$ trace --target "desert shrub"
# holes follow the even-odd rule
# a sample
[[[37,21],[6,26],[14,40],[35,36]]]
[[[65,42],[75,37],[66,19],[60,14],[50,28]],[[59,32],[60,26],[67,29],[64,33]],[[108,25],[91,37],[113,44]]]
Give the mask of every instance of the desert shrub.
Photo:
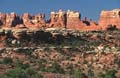
[[[12,58],[8,57],[5,57],[1,63],[6,64],[7,64],[11,65],[13,62]]]
[[[37,73],[35,70],[31,69],[26,69],[26,70],[19,68],[14,68],[16,69],[12,69],[10,70],[6,73],[2,75],[0,75],[0,78],[43,78],[43,76],[42,75]]]
[[[75,69],[73,74],[73,78],[86,78],[86,76],[80,68],[76,69]]]
[[[23,53],[27,55],[31,55],[34,50],[32,49],[25,49],[21,48],[17,51],[15,52],[22,53]]]
[[[118,78],[116,77],[116,73],[117,71],[113,69],[111,70],[107,70],[106,73],[104,73],[100,72],[98,75],[99,78]]]
[[[25,51],[26,56],[27,55],[31,55],[33,51],[32,49],[29,49]]]
[[[107,30],[114,31],[112,30],[117,30],[116,25],[110,25],[112,24],[108,25]]]
[[[47,52],[51,52],[51,49],[48,47],[47,47],[43,50]]]
[[[102,43],[99,41],[97,41],[93,40],[95,41],[91,41],[90,40],[89,45],[98,46]]]
[[[66,68],[67,70],[68,75],[69,74],[73,74],[74,72],[74,71],[73,67],[74,69],[73,64],[68,64]]]
[[[120,47],[117,47],[117,51],[120,51]]]
[[[91,68],[89,69],[88,70],[88,78],[93,78],[94,77],[94,73]]]
[[[28,78],[43,78],[43,76],[42,75],[37,73],[37,71],[31,68],[29,68],[25,70],[26,74],[27,72]]]
[[[51,67],[47,68],[48,72],[57,73],[59,73],[64,74],[65,72],[63,68],[56,62],[54,62]]]
[[[6,78],[27,78],[27,75],[23,69],[19,68],[15,68],[15,69],[10,70],[5,74]]]
[[[30,65],[28,64],[23,64],[23,62],[18,59],[14,62],[14,66],[17,68],[26,69],[30,67]]]

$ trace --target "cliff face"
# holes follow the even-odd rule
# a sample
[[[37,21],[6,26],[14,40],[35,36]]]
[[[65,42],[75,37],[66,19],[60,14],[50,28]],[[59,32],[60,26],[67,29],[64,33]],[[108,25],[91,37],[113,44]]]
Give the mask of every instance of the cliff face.
[[[102,11],[100,16],[99,25],[104,29],[106,29],[108,25],[116,25],[117,28],[120,28],[120,9],[113,9],[115,10],[107,11]]]
[[[66,25],[66,13],[64,11],[60,10],[58,11],[60,12],[51,12],[50,22],[49,27],[57,27],[62,28],[60,27],[64,28]]]
[[[45,18],[45,14],[38,14],[33,16],[27,13],[24,13],[22,17],[23,23],[26,27],[30,28],[34,28],[32,27],[37,28],[45,26],[46,23]]]
[[[84,24],[83,24],[81,20],[81,16],[79,12],[71,11],[67,11],[67,28],[74,29],[75,29],[83,27]]]
[[[120,9],[113,9],[115,10],[107,11],[102,11],[100,17],[99,22],[98,24],[92,20],[87,20],[87,18],[86,18],[83,20],[81,20],[81,14],[79,12],[73,11],[68,10],[67,12],[60,10],[57,12],[51,12],[50,20],[48,21],[46,21],[45,16],[45,14],[30,15],[29,13],[24,13],[21,17],[16,14],[13,12],[10,14],[4,14],[0,13],[0,26],[3,27],[7,27],[24,28],[65,28],[77,30],[102,30],[100,29],[105,30],[108,26],[109,25],[114,25],[118,28],[120,29]]]
[[[99,30],[100,29],[99,26],[96,24],[97,23],[91,20],[88,20],[85,16],[85,19],[83,20],[81,20],[81,14],[79,12],[73,11],[67,11],[67,28],[69,29],[82,30]]]

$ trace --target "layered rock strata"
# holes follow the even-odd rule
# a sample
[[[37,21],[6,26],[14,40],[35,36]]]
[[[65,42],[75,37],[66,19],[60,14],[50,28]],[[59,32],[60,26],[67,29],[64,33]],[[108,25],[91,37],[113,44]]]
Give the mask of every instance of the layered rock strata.
[[[120,29],[120,9],[113,9],[115,10],[107,11],[102,11],[100,15],[100,20],[99,18],[98,24],[94,21],[90,19],[87,19],[85,16],[85,19],[81,19],[81,15],[80,13],[76,11],[72,11],[68,10],[67,12],[60,10],[57,12],[51,12],[50,19],[46,21],[45,16],[45,14],[41,14],[31,15],[28,13],[24,13],[21,17],[17,14],[13,12],[9,14],[6,14],[0,13],[0,26],[4,28],[5,27],[12,28],[10,27],[21,28],[28,28],[35,29],[33,28],[37,29],[44,28],[44,29],[49,28],[64,28],[76,30],[83,30],[87,31],[92,30],[106,30],[111,24],[111,26],[115,26],[116,28]]]

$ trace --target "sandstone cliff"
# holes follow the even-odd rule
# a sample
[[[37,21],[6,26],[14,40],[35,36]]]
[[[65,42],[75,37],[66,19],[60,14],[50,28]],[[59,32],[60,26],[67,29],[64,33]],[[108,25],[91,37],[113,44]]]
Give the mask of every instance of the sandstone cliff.
[[[60,27],[64,28],[66,25],[66,13],[64,11],[60,10],[58,11],[60,12],[51,12],[50,22],[49,27],[57,27],[62,28]]]
[[[67,12],[60,10],[57,12],[51,12],[50,19],[51,20],[46,21],[45,16],[45,14],[41,14],[31,15],[28,13],[24,13],[21,17],[17,14],[13,12],[9,14],[6,14],[0,13],[0,26],[4,28],[5,27],[9,28],[8,27],[12,28],[10,27],[21,28],[29,28],[33,29],[33,28],[37,29],[42,28],[42,29],[51,28],[64,28],[76,30],[86,30],[84,31],[91,30],[105,30],[107,29],[109,25],[116,26],[116,28],[120,29],[120,9],[113,9],[115,10],[107,11],[102,11],[100,15],[100,20],[99,18],[98,25],[95,21],[91,20],[88,20],[85,16],[85,20],[81,19],[81,15],[80,13],[76,11],[72,11],[68,10]]]
[[[100,25],[102,29],[106,29],[108,25],[116,25],[116,27],[120,29],[120,9],[113,9],[115,10],[107,11],[102,11],[100,15],[99,25]]]

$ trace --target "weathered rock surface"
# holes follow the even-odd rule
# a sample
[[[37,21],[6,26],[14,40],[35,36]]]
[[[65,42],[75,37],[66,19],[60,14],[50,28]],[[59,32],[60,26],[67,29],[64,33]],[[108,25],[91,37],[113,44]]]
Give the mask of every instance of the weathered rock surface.
[[[32,16],[28,13],[24,13],[22,17],[23,21],[23,23],[26,27],[31,28],[35,28],[44,27],[46,23],[45,19],[45,15],[43,14],[38,14],[34,16]]]
[[[31,22],[32,16],[28,13],[24,13],[22,17],[23,21],[23,24],[26,26],[33,26],[32,20]]]
[[[84,26],[84,24],[82,22],[80,18],[81,18],[81,16],[79,12],[71,11],[68,10],[67,13],[67,28],[69,28],[76,29]]]
[[[59,27],[62,28],[60,27],[64,28],[66,25],[66,13],[64,11],[60,10],[58,11],[60,12],[51,12],[51,17],[50,21],[51,21],[49,26],[52,27]]]
[[[6,14],[5,26],[10,27],[14,27],[18,24],[22,23],[20,17],[16,14],[13,12],[10,14]]]
[[[28,13],[24,13],[21,18],[20,16],[19,16],[13,12],[9,14],[4,14],[0,13],[0,26],[3,27],[7,27],[24,28],[39,29],[39,28],[43,29],[50,28],[64,28],[78,30],[83,30],[87,31],[92,30],[105,30],[109,27],[107,26],[110,25],[115,26],[120,29],[120,9],[113,9],[115,10],[107,11],[102,11],[100,17],[100,19],[98,24],[94,21],[90,19],[85,18],[84,20],[81,19],[81,15],[80,13],[76,11],[72,11],[68,10],[67,12],[60,10],[57,12],[51,12],[50,19],[51,20],[46,21],[45,16],[45,14],[41,14],[31,15]]]
[[[109,24],[110,25],[116,25],[117,28],[120,28],[120,9],[113,9],[115,10],[107,11],[102,11],[100,15],[99,25],[100,25],[103,30],[107,28]]]
[[[5,14],[0,13],[0,25],[1,25],[5,24],[6,16]]]

